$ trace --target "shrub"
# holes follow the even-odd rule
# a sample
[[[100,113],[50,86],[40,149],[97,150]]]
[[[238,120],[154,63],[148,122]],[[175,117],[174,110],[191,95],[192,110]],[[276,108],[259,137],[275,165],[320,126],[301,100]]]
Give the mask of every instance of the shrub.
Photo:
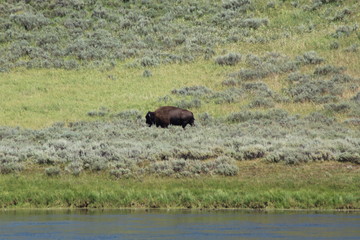
[[[350,76],[349,76],[345,74],[336,74],[336,75],[332,77],[330,81],[336,84],[342,84],[346,83],[353,82],[355,79]]]
[[[251,54],[247,54],[249,55],[246,55],[246,63],[247,63],[255,67],[261,65],[263,63],[263,59],[260,57],[256,55]]]
[[[142,114],[137,110],[133,109],[134,110],[128,110],[120,112],[116,114],[112,115],[112,117],[115,117],[123,119],[140,119],[142,118]]]
[[[338,161],[343,162],[348,162],[358,164],[360,164],[360,155],[359,153],[345,152],[343,153],[341,153],[338,157]]]
[[[143,77],[147,78],[152,76],[152,74],[150,70],[144,70],[143,75]]]
[[[59,176],[61,172],[61,169],[58,167],[50,167],[45,169],[45,173],[46,175],[51,177],[55,176]]]
[[[174,174],[171,164],[167,161],[168,162],[162,161],[159,162],[151,163],[149,167],[149,168],[150,173],[156,173],[157,175],[164,176],[170,176]]]
[[[229,54],[222,56],[220,56],[215,59],[215,63],[221,65],[227,65],[232,66],[236,65],[240,60],[241,62],[241,55],[237,53],[229,53]]]
[[[87,115],[91,117],[103,117],[109,113],[109,109],[106,108],[106,107],[102,107],[98,110],[96,110],[88,112]]]
[[[50,164],[55,164],[57,162],[56,158],[51,154],[53,153],[48,153],[44,151],[35,152],[35,150],[32,154],[32,158],[33,156],[36,160],[36,163],[41,165],[43,164],[52,165]]]
[[[87,169],[92,170],[90,171],[96,172],[104,170],[108,168],[108,164],[106,158],[103,157],[105,156],[98,156],[94,155],[96,156],[89,156],[85,159],[83,160],[84,162],[84,168]],[[104,154],[105,152],[101,153]]]
[[[240,27],[245,27],[255,29],[257,29],[263,25],[267,26],[269,22],[269,20],[268,19],[254,18],[248,18],[250,19],[245,19],[239,22]]]
[[[230,88],[223,91],[212,94],[212,95],[208,97],[215,100],[214,101],[216,104],[231,103],[235,102],[243,96],[244,94],[243,90],[239,88]]]
[[[222,7],[226,9],[234,9],[232,10],[240,9],[244,10],[248,9],[251,5],[251,1],[249,0],[230,0],[226,1],[223,1]]]
[[[352,13],[352,11],[347,8],[346,8],[342,10],[337,12],[335,16],[332,18],[330,19],[333,21],[340,21],[344,20],[344,19],[347,15],[351,15]]]
[[[42,48],[50,51],[54,51],[54,52],[56,51],[50,48],[52,47],[50,46],[55,45],[60,42],[59,33],[54,32],[53,33],[51,29],[47,29],[47,32],[45,32],[37,37],[37,45]],[[61,55],[60,53],[59,55]]]
[[[275,52],[270,52],[261,57],[254,55],[250,54],[246,56],[246,62],[252,65],[254,67],[249,69],[243,69],[236,73],[231,74],[230,76],[235,77],[239,77],[243,80],[249,80],[265,78],[271,74],[279,74],[293,71],[297,70],[299,66],[298,62],[291,60],[287,57]]]
[[[277,152],[275,153],[270,153],[270,154],[266,156],[265,160],[268,162],[274,163],[278,163],[284,159],[283,155]]]
[[[74,162],[72,162],[69,164],[68,165],[65,169],[66,171],[75,176],[79,176],[83,169],[83,163],[78,161]]]
[[[8,161],[10,162],[2,162],[0,165],[0,173],[3,174],[8,174],[16,172],[21,172],[24,168],[25,167],[21,163],[13,161]]]
[[[256,98],[251,102],[250,101],[249,107],[252,108],[271,108],[275,106],[275,104],[272,99],[266,98],[260,98],[262,97],[258,98],[260,97]]]
[[[351,107],[350,106],[348,103],[341,103],[339,104],[327,104],[324,106],[326,110],[333,112],[339,113],[343,113],[349,111]]]
[[[358,52],[359,46],[359,44],[352,44],[352,45],[344,49],[344,51],[349,52]]]
[[[345,68],[341,67],[336,67],[331,65],[327,65],[325,66],[317,67],[314,72],[315,75],[322,75],[335,74],[333,73],[337,74],[345,70]]]
[[[313,2],[317,2],[315,1],[320,2],[323,4],[332,3],[339,1],[337,0],[316,0]]]
[[[162,102],[167,103],[172,101],[172,100],[171,96],[167,95],[166,96],[160,97],[158,100],[158,102]]]
[[[124,168],[120,168],[118,169],[114,169],[110,170],[110,175],[115,177],[118,178],[123,178],[127,179],[133,177],[132,171],[130,169]]]
[[[159,61],[156,57],[150,57],[147,56],[143,57],[140,61],[140,65],[143,67],[149,67],[159,65],[160,62]]]
[[[240,70],[236,75],[240,77],[241,79],[245,80],[249,80],[265,78],[266,77],[268,73],[262,69],[242,69],[244,70]]]
[[[182,100],[178,102],[175,103],[175,106],[181,108],[187,109],[192,108],[200,108],[201,106],[201,100],[197,99],[194,99],[189,101],[183,100]]]
[[[207,125],[211,123],[213,119],[211,115],[209,113],[205,112],[206,113],[202,113],[198,114],[198,115],[196,120],[201,122],[202,124]]]
[[[191,147],[191,148],[176,149],[173,154],[173,157],[179,158],[187,160],[189,159],[194,160],[204,160],[212,158],[216,156],[217,155],[210,150],[206,149],[197,149],[192,146]]]
[[[291,86],[285,91],[293,98],[294,102],[306,102],[325,103],[334,101],[338,99],[337,95],[340,95],[343,91],[343,89],[332,81],[322,80],[306,80]]]
[[[326,116],[321,113],[317,112],[314,112],[305,117],[305,121],[306,120],[310,122],[314,122],[323,124],[328,125],[330,125],[334,123],[335,121],[335,119],[331,118]]]
[[[336,29],[335,33],[332,34],[332,37],[337,38],[346,37],[350,36],[351,33],[357,30],[357,25],[353,25],[355,26],[341,26]]]
[[[332,42],[330,45],[330,49],[339,49],[339,43],[337,42]]]
[[[234,78],[229,78],[231,79],[227,79],[222,82],[222,85],[225,86],[237,86],[235,85],[239,84],[240,81],[239,80]]]
[[[307,162],[310,160],[309,156],[303,151],[298,151],[294,149],[288,148],[285,148],[281,149],[281,152],[279,151],[275,153],[269,154],[265,159],[270,162],[284,162],[284,163],[292,165]]]
[[[82,31],[89,29],[91,25],[91,21],[89,19],[78,17],[69,17],[71,18],[66,18],[63,22],[64,27],[73,31],[81,30]]]
[[[323,62],[324,60],[323,58],[319,57],[317,53],[314,51],[309,51],[300,56],[297,56],[296,59],[299,63],[306,64],[319,64]]]
[[[360,118],[349,118],[351,119],[346,119],[344,122],[345,124],[358,127],[360,126]]]
[[[79,63],[74,60],[67,60],[65,61],[64,62],[63,67],[67,70],[69,70],[76,69],[80,67]]]
[[[35,15],[31,13],[27,12],[25,12],[21,14],[14,14],[10,16],[10,19],[21,26],[25,28],[25,30],[30,31],[36,28],[41,28],[41,27],[46,25],[49,24],[49,20],[46,18],[40,13],[39,13]]]
[[[184,87],[179,89],[175,89],[170,92],[173,94],[182,95],[199,96],[203,96],[209,94],[213,93],[211,92],[213,91],[208,88],[203,86],[193,86],[189,87]]]
[[[184,176],[188,177],[195,176],[199,174],[221,175],[228,176],[232,176],[237,175],[238,171],[238,167],[236,166],[236,162],[232,159],[228,157],[220,157],[213,160],[204,162],[200,161],[192,160],[177,159],[173,159],[169,161],[163,161],[151,163],[149,167],[149,172],[157,175],[164,176]]]
[[[311,161],[335,161],[336,159],[336,157],[334,153],[329,149],[328,149],[321,147],[320,148],[316,147],[308,147],[310,148],[306,149],[306,153]]]
[[[349,113],[347,113],[347,116],[351,117],[358,118],[360,117],[360,104],[358,103],[350,103],[350,108],[351,106]]]
[[[268,1],[266,7],[269,8],[275,8],[276,6],[276,2],[273,1],[269,1],[269,3]]]
[[[276,120],[280,120],[285,118],[289,115],[286,111],[278,109],[274,109],[266,112],[262,112],[254,111],[255,112],[249,111],[244,111],[230,114],[227,118],[227,121],[234,123],[239,122],[245,122],[251,120],[259,120],[263,119]]]
[[[360,104],[360,92],[358,92],[355,96],[350,99],[356,103]]]
[[[307,81],[311,80],[311,76],[309,75],[298,72],[293,72],[288,75],[287,80],[292,83],[297,82]]]
[[[264,157],[265,155],[265,148],[261,145],[252,145],[244,147],[243,147],[239,149],[243,156],[243,160],[250,160]]]
[[[236,162],[232,159],[227,157],[220,157],[213,161],[214,172],[215,174],[227,176],[233,176],[237,175],[239,170],[235,163]]]
[[[269,89],[266,83],[262,82],[254,82],[250,83],[246,83],[242,84],[243,89],[253,92],[256,91],[268,91]]]
[[[287,164],[294,164],[305,163],[311,161],[332,161],[336,159],[335,155],[332,151],[321,146],[305,146],[305,148],[303,144],[301,146],[301,150],[295,150],[297,149],[287,147],[279,149],[265,157],[266,160],[270,162],[283,162]]]

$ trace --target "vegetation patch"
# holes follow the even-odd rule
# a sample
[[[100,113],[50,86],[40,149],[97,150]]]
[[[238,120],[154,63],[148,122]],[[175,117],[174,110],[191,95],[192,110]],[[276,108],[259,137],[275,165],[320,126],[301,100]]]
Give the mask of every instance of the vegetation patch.
[[[3,174],[22,171],[28,168],[44,168],[46,175],[51,176],[68,173],[78,176],[82,171],[107,172],[118,177],[135,177],[151,175],[168,176],[229,175],[235,175],[239,172],[236,161],[247,160],[262,158],[270,162],[283,162],[289,164],[300,164],[304,162],[323,161],[345,161],[358,164],[360,131],[354,131],[345,123],[339,123],[321,114],[312,114],[305,118],[289,115],[286,111],[278,109],[272,109],[265,111],[243,111],[231,114],[225,119],[214,119],[207,115],[196,119],[196,127],[189,127],[185,130],[172,126],[168,129],[152,128],[147,127],[140,114],[135,110],[111,115],[115,117],[109,122],[75,122],[68,125],[57,124],[45,129],[34,130],[6,127],[0,128],[1,170]],[[327,105],[331,111],[341,112],[349,108],[342,105]]]

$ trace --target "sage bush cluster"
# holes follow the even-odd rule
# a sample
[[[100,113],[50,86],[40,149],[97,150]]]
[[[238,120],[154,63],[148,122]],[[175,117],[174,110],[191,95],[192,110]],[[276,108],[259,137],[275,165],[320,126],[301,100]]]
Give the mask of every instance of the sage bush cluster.
[[[0,127],[0,172],[4,174],[21,171],[30,166],[44,169],[44,173],[49,176],[56,176],[62,174],[72,174],[76,176],[84,171],[101,172],[107,172],[112,176],[119,178],[140,177],[146,175],[185,177],[191,177],[201,175],[221,175],[232,176],[237,174],[242,169],[237,166],[237,161],[260,159],[271,162],[282,162],[288,164],[296,164],[313,161],[340,161],[360,164],[360,131],[354,129],[346,123],[340,123],[320,113],[310,115],[306,117],[293,116],[282,110],[275,109],[263,112],[243,111],[229,115],[226,119],[213,118],[206,113],[196,116],[196,126],[183,129],[172,125],[167,129],[153,127],[149,128],[143,118],[133,117],[132,113],[139,113],[135,110],[126,112],[122,114],[112,114],[112,121],[84,122],[75,122],[68,125],[58,123],[48,128],[39,130],[5,127]]]
[[[223,104],[229,104],[239,102],[245,99],[251,100],[247,107],[253,109],[264,108],[262,109],[273,108],[278,104],[288,103],[304,103],[309,102],[323,106],[327,110],[331,109],[335,111],[326,111],[330,114],[343,111],[348,113],[353,116],[357,115],[358,105],[349,103],[342,97],[345,92],[356,95],[356,92],[360,86],[359,79],[345,74],[346,68],[342,66],[337,66],[326,64],[326,60],[314,51],[304,53],[292,58],[280,53],[274,52],[266,53],[262,56],[252,54],[244,55],[237,61],[244,61],[248,67],[243,68],[238,71],[228,74],[222,84],[224,90],[216,91],[204,86],[189,86],[172,90],[171,93],[174,98],[169,97],[167,103],[174,103],[175,105],[190,108],[198,108],[208,103]],[[268,83],[273,76],[279,76],[284,79],[281,90],[273,90]],[[234,54],[229,54],[216,59],[217,62],[221,62],[232,61]],[[310,73],[302,70],[305,67],[310,70]],[[179,97],[182,100],[176,102]],[[338,104],[336,108],[334,104]]]
[[[188,62],[197,57],[210,58],[214,56],[216,45],[234,41],[233,33],[237,30],[244,31],[250,30],[254,31],[269,23],[268,18],[254,18],[253,13],[256,9],[256,3],[252,1],[217,2],[179,1],[172,2],[156,1],[94,1],[90,0],[34,1],[8,0],[0,3],[0,39],[2,58],[0,65],[1,71],[7,71],[17,67],[40,68],[61,68],[72,69],[84,66],[92,66],[105,65],[131,58],[136,60],[129,66],[139,66],[146,67],[155,66],[159,64]]]
[[[237,42],[263,44],[299,33],[316,31],[318,25],[336,24],[336,30],[329,36],[335,39],[346,38],[358,33],[358,26],[347,21],[356,10],[351,10],[355,7],[343,1],[330,2],[318,1],[294,1],[289,4],[279,0],[266,2],[257,0],[211,1],[195,1],[189,0],[168,2],[160,0],[148,1],[104,1],[83,0],[39,1],[5,0],[0,3],[0,39],[1,51],[0,71],[9,71],[16,67],[39,68],[56,68],[75,69],[80,67],[111,66],[117,62],[129,59],[135,60],[129,66],[151,67],[161,64],[190,62],[197,58],[212,59],[216,54],[217,46]],[[292,12],[301,19],[306,15],[307,22],[279,22],[277,11],[281,6]],[[216,58],[216,63],[223,65],[235,65],[241,55],[231,54]],[[276,24],[272,25],[273,19]],[[244,73],[249,77],[249,73]]]

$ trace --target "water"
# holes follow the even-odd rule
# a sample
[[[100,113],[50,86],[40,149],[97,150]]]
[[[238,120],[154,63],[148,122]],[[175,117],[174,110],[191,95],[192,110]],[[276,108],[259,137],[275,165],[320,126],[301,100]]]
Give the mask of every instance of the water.
[[[201,240],[222,239],[314,239],[360,239],[360,212],[345,213],[327,212],[265,212],[243,211],[158,211],[132,210],[76,211],[34,210],[0,211],[0,239],[135,239],[194,239]]]

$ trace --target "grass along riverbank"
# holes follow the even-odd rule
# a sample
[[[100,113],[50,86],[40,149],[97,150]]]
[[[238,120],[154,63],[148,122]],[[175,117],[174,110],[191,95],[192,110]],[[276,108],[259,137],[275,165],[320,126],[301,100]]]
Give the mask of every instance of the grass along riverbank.
[[[238,162],[239,174],[232,177],[206,176],[191,178],[151,177],[123,179],[116,179],[103,172],[99,173],[84,172],[78,177],[67,174],[54,177],[48,177],[40,170],[32,169],[18,174],[0,175],[0,205],[2,209],[17,208],[182,208],[205,209],[234,208],[272,209],[338,209],[347,210],[360,208],[360,166],[347,163],[332,162],[310,163],[294,166],[280,164],[266,163],[260,160]]]

